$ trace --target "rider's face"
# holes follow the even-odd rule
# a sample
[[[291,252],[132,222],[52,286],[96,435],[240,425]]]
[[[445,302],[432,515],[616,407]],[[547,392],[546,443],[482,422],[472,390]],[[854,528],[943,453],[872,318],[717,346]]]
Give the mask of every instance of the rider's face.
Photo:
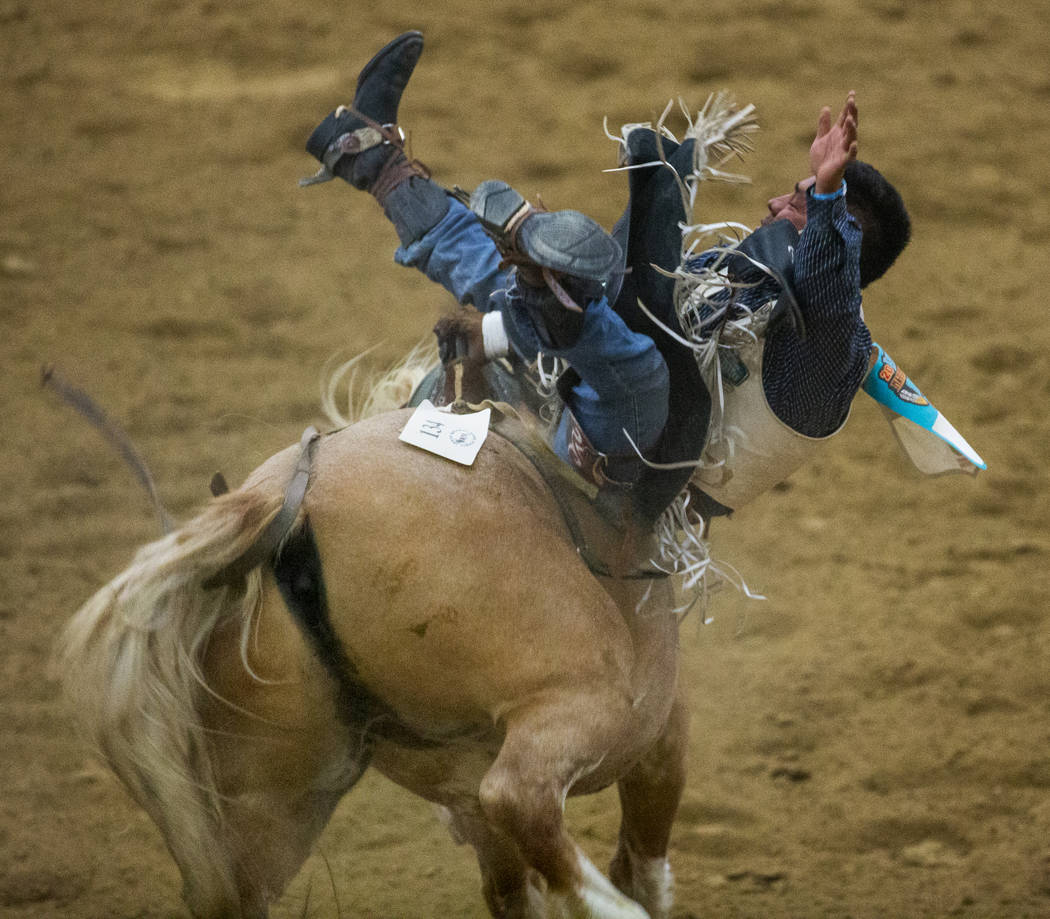
[[[761,222],[764,226],[776,220],[785,219],[789,220],[800,233],[806,224],[806,192],[816,181],[815,175],[810,177],[798,182],[791,193],[772,198],[768,202],[769,215]]]

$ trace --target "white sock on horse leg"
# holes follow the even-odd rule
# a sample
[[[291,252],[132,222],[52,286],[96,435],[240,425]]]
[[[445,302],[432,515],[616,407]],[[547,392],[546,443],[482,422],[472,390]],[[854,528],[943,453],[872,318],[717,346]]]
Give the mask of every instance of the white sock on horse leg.
[[[649,858],[636,855],[629,847],[627,851],[631,866],[632,889],[630,894],[648,909],[652,919],[669,919],[674,898],[674,883],[673,874],[668,859],[664,857]]]
[[[551,895],[551,902],[559,912],[554,914],[569,919],[651,919],[650,914],[638,904],[621,894],[577,846],[576,853],[583,880],[581,886],[567,896],[556,894]]]

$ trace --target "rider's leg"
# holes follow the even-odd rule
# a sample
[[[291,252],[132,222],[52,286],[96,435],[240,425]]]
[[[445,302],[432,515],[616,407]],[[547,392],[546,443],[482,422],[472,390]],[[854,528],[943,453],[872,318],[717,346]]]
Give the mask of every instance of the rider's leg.
[[[522,196],[501,181],[482,182],[470,198],[470,211],[453,199],[441,221],[414,242],[404,242],[395,257],[400,264],[413,266],[451,291],[461,303],[472,303],[483,312],[501,308],[504,300],[514,287],[514,273],[507,270],[508,264],[517,266],[517,276],[528,284],[546,289],[548,283],[542,273],[545,268],[574,286],[580,302],[600,297],[610,273],[618,267],[622,256],[619,247],[596,222],[576,211],[534,211]],[[558,308],[540,322],[544,329],[554,330],[553,325],[566,324],[565,310]],[[543,339],[545,349],[565,342],[565,335],[559,334]],[[528,360],[534,358],[537,349],[517,349]]]
[[[604,298],[588,301],[582,314],[567,312],[548,291],[527,290],[524,298],[543,297],[547,313],[579,322],[579,331],[564,347],[539,347],[547,355],[565,358],[581,379],[564,397],[573,417],[564,415],[554,440],[555,452],[569,461],[573,418],[596,451],[607,455],[607,476],[621,482],[632,480],[642,468],[635,449],[644,453],[658,440],[668,417],[669,377],[666,363],[650,337],[631,331]],[[520,302],[523,298],[511,295],[503,309],[509,339],[521,350],[524,344],[541,345],[536,308],[528,309]]]
[[[398,263],[415,267],[450,291],[462,303],[471,303],[483,311],[489,308],[491,291],[506,286],[506,272],[500,269],[501,256],[474,216],[431,179],[423,165],[406,159],[396,121],[401,97],[422,51],[423,41],[418,31],[401,35],[378,52],[360,73],[352,105],[337,108],[313,131],[306,149],[322,163],[321,171],[304,185],[336,177],[374,196],[393,225],[401,245],[394,257]]]
[[[587,305],[580,335],[574,344],[560,353],[580,375],[582,381],[568,393],[567,402],[575,418],[595,449],[611,457],[624,456],[635,459],[635,449],[645,452],[655,443],[663,429],[668,417],[669,375],[665,361],[650,337],[631,331],[603,298]],[[568,425],[563,421],[555,441],[555,450],[568,452]]]
[[[452,292],[461,303],[472,303],[484,311],[506,305],[508,336],[518,352],[529,361],[540,351],[567,358],[585,381],[569,396],[569,405],[592,445],[601,453],[629,455],[652,445],[662,429],[667,412],[667,369],[650,338],[629,331],[601,297],[605,282],[621,261],[619,246],[593,221],[576,211],[535,212],[516,191],[500,182],[486,182],[474,192],[470,211],[450,199],[418,163],[407,161],[394,126],[401,97],[422,51],[422,35],[412,31],[395,39],[375,55],[359,76],[352,107],[335,109],[314,131],[306,148],[323,163],[318,179],[338,177],[375,195],[394,225],[402,244],[397,261],[414,265]],[[588,315],[563,306],[555,290],[588,304]],[[500,267],[504,256],[519,264],[520,285]]]
[[[662,432],[668,414],[669,376],[665,361],[650,336],[631,331],[603,295],[609,279],[620,266],[620,247],[593,221],[576,211],[537,212],[504,183],[488,182],[476,189],[470,205],[509,261],[518,267],[500,306],[509,339],[519,353],[529,359],[538,352],[566,359],[582,380],[565,397],[573,417],[593,449],[610,457],[620,457],[619,471],[608,476],[621,482],[633,478],[641,468],[635,452],[650,449]],[[571,420],[566,416],[555,440],[555,448],[563,458],[570,458]]]
[[[482,312],[500,308],[493,296],[505,291],[510,283],[501,255],[474,215],[460,202],[449,198],[450,203],[446,214],[437,224],[417,240],[399,247],[394,258],[398,264],[415,268],[452,293],[458,302],[472,305]]]

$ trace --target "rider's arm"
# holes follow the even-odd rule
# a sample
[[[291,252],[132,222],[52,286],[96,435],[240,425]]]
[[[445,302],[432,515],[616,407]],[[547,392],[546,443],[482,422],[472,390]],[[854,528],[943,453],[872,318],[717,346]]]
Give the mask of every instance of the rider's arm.
[[[777,416],[795,430],[812,437],[829,436],[843,423],[866,370],[872,338],[862,318],[859,277],[861,228],[847,212],[843,196],[823,200],[810,194],[807,203],[807,222],[799,240],[794,265],[796,289],[807,332],[803,340],[786,324],[768,334],[762,379],[768,402]]]
[[[862,230],[846,210],[844,174],[847,165],[857,158],[858,111],[854,92],[850,92],[838,117],[833,121],[829,107],[821,109],[816,135],[809,152],[809,165],[816,182],[807,192],[806,219],[794,257],[794,280],[807,335],[803,340],[786,323],[768,335],[764,356],[763,385],[769,405],[781,420],[800,433],[816,438],[832,434],[844,421],[866,371],[871,339],[862,317],[859,266]]]

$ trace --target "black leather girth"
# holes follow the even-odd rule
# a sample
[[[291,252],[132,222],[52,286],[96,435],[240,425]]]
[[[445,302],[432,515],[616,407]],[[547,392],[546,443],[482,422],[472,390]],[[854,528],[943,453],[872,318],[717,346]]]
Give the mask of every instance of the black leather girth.
[[[363,771],[370,759],[372,738],[379,737],[406,747],[418,748],[435,746],[434,742],[420,736],[398,720],[396,713],[364,684],[331,624],[320,555],[308,516],[301,526],[293,531],[273,560],[273,573],[283,598],[337,687],[337,706],[340,717],[361,741],[358,756]]]

